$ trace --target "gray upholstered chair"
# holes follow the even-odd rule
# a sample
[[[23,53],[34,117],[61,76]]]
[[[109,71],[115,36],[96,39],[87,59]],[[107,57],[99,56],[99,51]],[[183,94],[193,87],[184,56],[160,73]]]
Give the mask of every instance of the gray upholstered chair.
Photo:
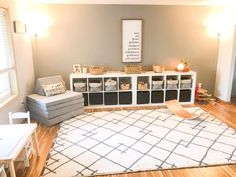
[[[37,79],[36,83],[35,92],[37,93],[27,96],[26,99],[27,107],[30,112],[31,116],[31,118],[36,120],[48,126],[58,123],[62,121],[81,114],[84,112],[84,101],[82,93],[75,92],[67,90],[63,93],[51,96],[45,96],[45,92],[44,87],[46,85],[61,83],[66,84],[63,80],[62,76],[58,75],[57,76],[47,77]]]

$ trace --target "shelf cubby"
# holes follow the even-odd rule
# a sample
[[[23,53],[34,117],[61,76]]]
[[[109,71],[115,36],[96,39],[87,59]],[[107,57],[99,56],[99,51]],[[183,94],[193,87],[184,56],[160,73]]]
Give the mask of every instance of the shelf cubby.
[[[92,105],[102,105],[103,103],[103,93],[89,93],[89,104]]]
[[[151,94],[151,103],[164,103],[164,91],[152,91]]]
[[[124,105],[131,105],[132,103],[132,92],[130,91],[126,92],[119,92],[119,104]]]
[[[176,99],[182,104],[194,104],[194,98],[196,82],[196,72],[191,71],[187,72],[164,71],[163,73],[146,72],[138,74],[127,74],[122,72],[112,73],[105,73],[101,75],[81,74],[76,74],[74,73],[70,75],[70,85],[71,91],[76,91],[82,93],[84,98],[84,106],[120,106],[151,105],[164,105],[166,101]],[[108,88],[109,84],[112,86]],[[141,84],[139,87],[139,82]],[[97,86],[98,88],[93,88]]]
[[[148,91],[138,91],[137,94],[137,104],[148,104],[150,101],[150,92]]]
[[[84,106],[88,106],[88,93],[83,93],[84,102]]]
[[[105,92],[104,95],[104,104],[107,105],[117,105],[118,103],[118,93],[116,92]]]
[[[179,101],[182,102],[190,102],[191,100],[191,89],[187,90],[188,89],[184,90],[180,90]]]
[[[178,101],[178,91],[176,90],[167,90],[166,92],[166,96],[165,101],[174,100],[172,99],[177,99]]]

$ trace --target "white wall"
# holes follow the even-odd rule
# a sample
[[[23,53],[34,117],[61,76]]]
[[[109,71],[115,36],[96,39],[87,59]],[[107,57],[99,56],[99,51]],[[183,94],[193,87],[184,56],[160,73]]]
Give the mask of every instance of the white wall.
[[[234,71],[236,52],[236,33],[235,29],[236,21],[236,6],[225,6],[224,13],[224,20],[221,25],[224,29],[221,31],[220,40],[217,69],[216,75],[215,90],[214,95],[224,101],[229,102],[231,98],[231,93],[233,84]]]
[[[29,35],[25,34],[15,34],[14,32],[13,37],[13,45],[15,53],[15,60],[17,75],[18,87],[19,95],[16,99],[9,103],[5,106],[1,108],[0,109],[0,124],[7,123],[8,123],[8,112],[11,111],[19,111],[24,110],[24,106],[20,102],[26,98],[24,97],[32,92],[34,84],[34,75],[32,55],[31,41],[31,37]],[[26,0],[0,0],[0,7],[3,7],[8,8],[10,12],[11,23],[12,25],[14,20],[19,21],[25,22],[26,18],[27,9]]]

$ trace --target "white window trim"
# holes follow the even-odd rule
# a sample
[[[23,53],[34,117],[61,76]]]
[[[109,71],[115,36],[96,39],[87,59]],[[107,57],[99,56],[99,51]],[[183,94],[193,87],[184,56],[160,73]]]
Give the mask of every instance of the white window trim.
[[[0,6],[0,11],[1,9],[5,11],[6,18],[8,30],[9,46],[10,48],[8,49],[12,52],[10,54],[11,56],[12,64],[10,67],[0,70],[0,74],[7,73],[10,75],[10,80],[9,78],[10,86],[10,96],[9,96],[5,99],[2,101],[0,101],[0,110],[6,106],[10,103],[18,98],[18,84],[16,75],[15,60],[13,46],[13,38],[12,33],[13,35],[12,27],[10,23],[9,11],[7,8],[1,7]]]

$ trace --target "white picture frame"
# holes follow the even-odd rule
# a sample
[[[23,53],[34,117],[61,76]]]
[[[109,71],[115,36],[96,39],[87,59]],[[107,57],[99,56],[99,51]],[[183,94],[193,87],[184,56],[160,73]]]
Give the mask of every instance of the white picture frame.
[[[123,20],[122,21],[122,62],[141,62],[142,60],[142,20],[140,19],[125,19]]]
[[[74,64],[73,67],[73,72],[76,73],[82,73],[82,69],[81,64]]]

